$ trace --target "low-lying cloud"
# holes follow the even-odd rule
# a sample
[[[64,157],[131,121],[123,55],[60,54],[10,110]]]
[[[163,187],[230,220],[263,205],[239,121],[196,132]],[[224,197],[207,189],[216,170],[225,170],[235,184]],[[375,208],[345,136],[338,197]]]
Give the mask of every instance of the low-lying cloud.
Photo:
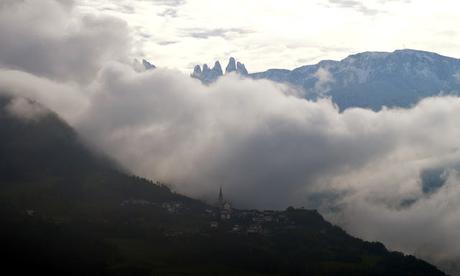
[[[290,205],[319,208],[330,219],[359,237],[382,241],[394,249],[399,249],[445,265],[460,260],[460,183],[458,173],[460,162],[460,97],[429,98],[408,109],[384,109],[378,112],[357,108],[341,111],[328,99],[313,102],[296,97],[292,88],[264,80],[250,80],[229,74],[208,87],[177,71],[162,69],[137,72],[128,61],[129,42],[119,45],[103,44],[102,48],[91,52],[93,59],[82,58],[80,66],[75,67],[68,58],[75,47],[66,48],[66,43],[28,53],[28,59],[11,59],[15,43],[0,41],[0,92],[33,99],[56,112],[72,125],[89,143],[105,151],[134,173],[171,184],[179,192],[213,201],[219,186],[223,186],[225,195],[239,207],[284,208]],[[52,15],[57,11],[57,18],[72,15],[69,20],[79,27],[72,35],[88,49],[97,46],[115,20],[94,18],[99,26],[83,24],[84,19],[56,2],[48,1]],[[38,39],[23,41],[25,49],[40,39],[54,38],[51,42],[63,42],[68,35],[63,32],[43,31],[48,16],[45,9],[42,15],[36,14],[35,22],[27,32]],[[0,27],[0,37],[21,38],[13,35],[11,30],[24,16],[1,18],[11,27]],[[32,106],[19,102],[20,113],[32,116],[28,109]],[[8,14],[14,5],[0,5],[0,14]],[[115,40],[129,38],[129,31],[122,29]],[[102,30],[98,38],[81,35]],[[34,8],[34,1],[23,1],[24,8]],[[105,51],[117,53],[113,59],[106,56]],[[51,55],[56,48],[61,49],[57,56]],[[25,51],[19,48],[17,55]],[[64,72],[55,68],[67,68]]]
[[[11,115],[18,118],[26,120],[39,120],[49,113],[49,110],[34,102],[26,98],[20,97],[15,97],[6,107],[6,111]]]

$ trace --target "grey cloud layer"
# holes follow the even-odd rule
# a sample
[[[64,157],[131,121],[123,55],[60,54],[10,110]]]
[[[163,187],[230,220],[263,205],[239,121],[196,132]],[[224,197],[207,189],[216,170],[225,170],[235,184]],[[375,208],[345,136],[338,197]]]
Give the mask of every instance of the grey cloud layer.
[[[82,81],[88,81],[102,65],[110,60],[118,60],[127,56],[129,48],[129,33],[125,22],[112,18],[103,18],[88,16],[77,18],[72,17],[72,11],[69,7],[68,1],[59,1],[60,5],[50,0],[36,1],[27,0],[23,1],[11,1],[0,7],[0,32],[2,36],[0,43],[0,64],[4,67],[25,71],[33,74],[61,80]]]
[[[227,196],[240,206],[272,208],[284,208],[289,205],[317,206],[331,219],[353,233],[365,238],[381,240],[391,246],[443,264],[460,260],[460,182],[458,174],[460,151],[460,98],[444,97],[427,99],[410,109],[385,109],[379,112],[361,109],[350,109],[342,113],[328,100],[313,102],[298,98],[291,88],[266,81],[245,80],[230,74],[208,87],[176,71],[160,69],[138,73],[126,62],[129,44],[120,40],[129,39],[129,30],[122,26],[114,35],[110,28],[125,25],[114,19],[102,18],[87,19],[73,14],[72,10],[52,1],[46,1],[47,8],[36,12],[35,0],[1,6],[0,37],[8,37],[11,41],[0,40],[0,91],[36,100],[59,114],[75,127],[91,144],[106,151],[132,171],[151,178],[169,182],[180,192],[204,198],[213,198],[218,187],[223,184]],[[443,186],[429,193],[423,192],[421,176],[426,169],[441,168],[445,182]],[[40,115],[43,111],[27,101],[18,99],[11,107],[12,113],[29,118]],[[325,84],[333,80],[324,70],[316,75]],[[33,21],[27,28],[22,22],[25,18]],[[68,26],[77,26],[68,35]],[[77,44],[69,47],[69,37]],[[38,51],[25,51],[36,46]],[[56,20],[63,26],[54,27]],[[47,46],[38,47],[43,40]],[[22,5],[19,11],[14,5]],[[106,57],[106,52],[115,54]]]

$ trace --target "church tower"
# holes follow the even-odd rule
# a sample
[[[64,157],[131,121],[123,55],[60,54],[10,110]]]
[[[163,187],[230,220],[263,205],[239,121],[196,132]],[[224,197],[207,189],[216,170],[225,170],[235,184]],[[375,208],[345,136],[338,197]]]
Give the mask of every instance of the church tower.
[[[218,202],[219,206],[223,206],[224,202],[222,190],[222,187],[220,187],[218,199]]]
[[[229,201],[225,201],[223,196],[222,187],[220,187],[219,191],[218,200],[216,205],[217,205],[219,211],[218,216],[220,220],[227,220],[231,219],[232,207],[230,202]]]

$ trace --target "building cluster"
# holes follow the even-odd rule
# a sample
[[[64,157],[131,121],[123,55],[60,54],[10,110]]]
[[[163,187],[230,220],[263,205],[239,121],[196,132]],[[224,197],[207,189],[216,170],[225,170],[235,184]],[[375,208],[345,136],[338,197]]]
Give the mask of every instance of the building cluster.
[[[225,229],[231,232],[237,233],[258,234],[269,234],[271,229],[278,227],[288,228],[293,226],[294,223],[289,219],[285,212],[281,211],[267,210],[262,211],[256,210],[241,210],[233,209],[231,203],[228,201],[224,200],[222,189],[220,189],[216,206],[217,213],[211,210],[207,210],[207,214],[217,219],[210,222],[210,229]]]
[[[202,211],[200,215],[209,219],[209,228],[216,230],[242,234],[270,234],[272,230],[281,229],[286,229],[296,227],[294,222],[290,220],[286,212],[282,211],[264,210],[265,211],[255,210],[243,210],[233,209],[230,201],[224,199],[222,189],[220,187],[217,200],[213,208],[210,206]],[[184,211],[189,210],[182,201],[175,201],[153,202],[143,199],[129,199],[121,202],[121,206],[155,206],[163,209],[170,214],[176,215],[179,214],[184,214]],[[167,232],[169,236],[181,235],[182,231],[173,230]]]

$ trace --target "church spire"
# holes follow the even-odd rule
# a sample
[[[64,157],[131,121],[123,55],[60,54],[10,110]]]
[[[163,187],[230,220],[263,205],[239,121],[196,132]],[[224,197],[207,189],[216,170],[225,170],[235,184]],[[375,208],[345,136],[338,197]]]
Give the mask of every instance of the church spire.
[[[223,198],[222,187],[220,187],[218,199],[218,202],[222,204],[223,202]]]

